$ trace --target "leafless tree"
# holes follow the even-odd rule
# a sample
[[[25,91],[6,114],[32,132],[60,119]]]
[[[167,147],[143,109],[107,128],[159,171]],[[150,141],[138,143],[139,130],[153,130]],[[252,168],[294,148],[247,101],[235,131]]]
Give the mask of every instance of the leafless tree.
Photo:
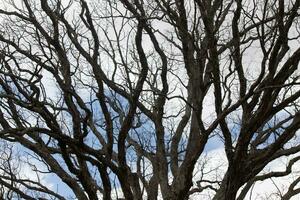
[[[244,199],[255,182],[291,174],[299,158],[300,97],[299,76],[300,45],[299,14],[300,0],[247,0],[101,0],[97,1],[73,0],[68,1],[54,0],[7,0],[0,3],[0,126],[0,140],[27,153],[30,158],[26,161],[37,174],[55,174],[75,198],[82,200],[111,199],[158,199],[175,200],[189,199],[190,195],[211,191],[214,200]],[[24,179],[10,168],[3,167],[0,176],[1,194],[10,198],[37,199],[67,199],[68,197],[50,188],[38,179]],[[205,167],[211,159],[204,159],[205,149],[217,139],[221,141],[227,160],[225,173],[207,179]],[[271,162],[286,155],[292,157],[287,164],[286,171],[263,173],[263,169]],[[298,177],[288,188],[282,199],[288,199],[300,193]],[[10,153],[3,159],[10,163]],[[46,171],[39,169],[43,165]]]

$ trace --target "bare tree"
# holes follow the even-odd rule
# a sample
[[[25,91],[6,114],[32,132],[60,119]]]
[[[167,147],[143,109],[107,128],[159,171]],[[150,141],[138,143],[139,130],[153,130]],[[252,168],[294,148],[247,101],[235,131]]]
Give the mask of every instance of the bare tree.
[[[299,69],[300,51],[299,12],[300,0],[277,1],[203,0],[115,0],[88,2],[84,0],[65,1],[55,0],[8,0],[1,3],[0,48],[0,138],[30,155],[28,162],[37,174],[46,173],[55,174],[72,192],[74,197],[81,200],[94,199],[158,199],[160,193],[165,200],[188,199],[190,195],[210,190],[214,200],[244,199],[255,182],[291,174],[293,165],[298,162],[300,117],[299,106]],[[6,174],[0,176],[1,194],[7,194],[7,198],[40,199],[63,199],[68,198],[37,180],[23,179],[8,168],[2,167]],[[210,160],[202,160],[205,149],[217,138],[222,141],[227,160],[226,173],[205,179],[205,167]],[[281,157],[295,155],[289,162],[284,172],[263,173],[263,169],[271,162]],[[282,199],[288,199],[300,193],[298,186],[299,177],[288,188]],[[40,170],[37,161],[46,167],[47,171]],[[194,177],[195,171],[202,175]]]

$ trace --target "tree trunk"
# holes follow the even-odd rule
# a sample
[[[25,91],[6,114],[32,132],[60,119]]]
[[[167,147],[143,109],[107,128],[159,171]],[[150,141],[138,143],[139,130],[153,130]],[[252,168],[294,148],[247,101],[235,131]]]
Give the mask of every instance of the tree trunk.
[[[220,188],[215,195],[213,199],[214,200],[235,200],[237,195],[237,193],[240,187],[242,186],[241,179],[238,174],[232,173],[226,175],[222,182]]]

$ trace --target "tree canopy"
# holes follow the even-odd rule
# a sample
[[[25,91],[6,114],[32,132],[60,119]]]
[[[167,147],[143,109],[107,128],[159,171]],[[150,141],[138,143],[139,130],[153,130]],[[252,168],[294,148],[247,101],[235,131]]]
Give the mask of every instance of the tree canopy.
[[[300,95],[299,78],[300,45],[299,14],[300,0],[246,0],[100,0],[96,1],[78,0],[63,1],[59,0],[4,0],[0,5],[0,137],[1,142],[0,193],[3,199],[71,199],[88,200],[124,198],[128,200],[154,199],[177,200],[187,199],[196,194],[201,199],[226,200],[245,199],[256,182],[276,177],[283,177],[293,173],[293,167],[299,160]],[[213,145],[225,151],[225,169],[223,173],[215,171],[215,176],[207,176],[206,166],[212,161],[204,156]],[[286,188],[277,194],[279,199],[289,199],[300,193],[300,177],[296,176]],[[57,181],[70,191],[64,195],[61,190],[50,187],[40,179],[43,174],[56,176]],[[269,163],[283,157],[289,157],[284,171],[263,171]],[[27,164],[37,178],[24,178],[19,170]],[[201,196],[202,192],[210,195]]]

